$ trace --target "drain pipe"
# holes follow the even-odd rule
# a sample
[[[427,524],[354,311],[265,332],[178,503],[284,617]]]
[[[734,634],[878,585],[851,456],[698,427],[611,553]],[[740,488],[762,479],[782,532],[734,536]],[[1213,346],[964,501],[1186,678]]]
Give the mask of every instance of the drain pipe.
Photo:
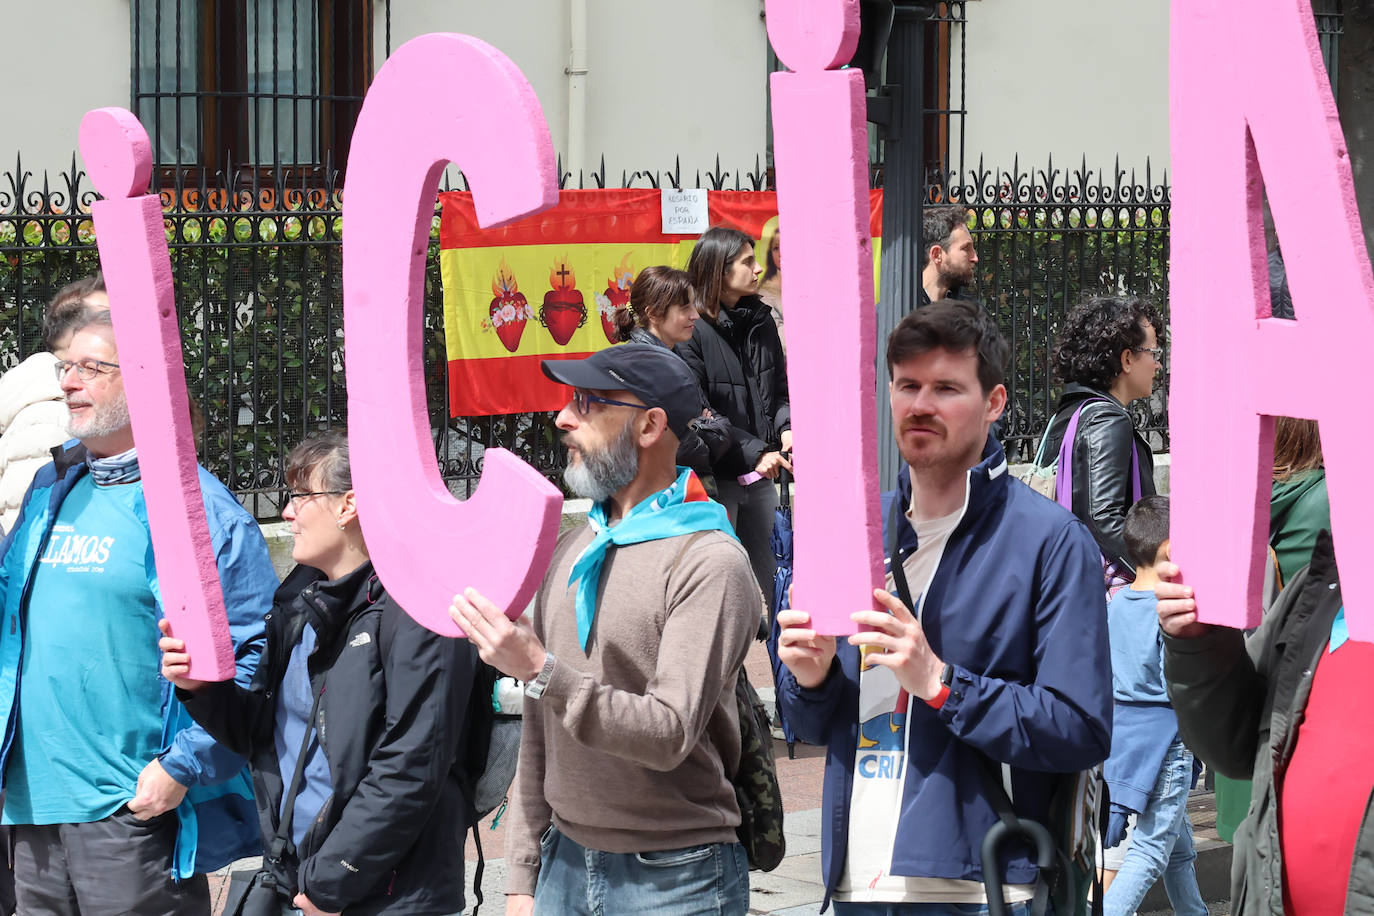
[[[570,40],[568,62],[565,73],[568,78],[568,127],[565,170],[581,183],[580,175],[586,160],[586,78],[588,73],[587,30],[587,0],[569,0]]]

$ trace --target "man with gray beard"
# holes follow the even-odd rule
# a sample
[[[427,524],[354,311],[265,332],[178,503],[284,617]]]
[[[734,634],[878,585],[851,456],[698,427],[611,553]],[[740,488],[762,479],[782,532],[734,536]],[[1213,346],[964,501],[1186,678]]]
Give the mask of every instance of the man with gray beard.
[[[218,745],[186,716],[160,672],[157,623],[162,613],[138,459],[109,312],[92,312],[54,368],[69,412],[71,441],[35,476],[10,536],[0,546],[0,720],[6,727],[0,747],[3,823],[12,826],[18,913],[60,916],[137,913],[146,916],[209,916],[210,903],[205,873],[258,850],[259,843],[251,787],[243,773],[244,761]],[[238,663],[238,679],[247,684],[261,647],[262,620],[278,584],[259,528],[222,484],[201,469],[200,485]]]
[[[711,501],[691,470],[674,465],[678,441],[699,411],[700,395],[688,366],[665,348],[625,343],[581,360],[545,360],[544,374],[575,391],[557,418],[570,458],[564,478],[572,492],[594,501],[586,524],[563,534],[530,613],[513,623],[473,588],[455,598],[451,613],[488,663],[527,683],[520,760],[510,804],[506,854],[508,913],[747,913],[749,898],[748,859],[735,834],[741,818],[731,781],[741,752],[734,686],[759,618],[758,592],[746,554],[734,536],[723,507]]]

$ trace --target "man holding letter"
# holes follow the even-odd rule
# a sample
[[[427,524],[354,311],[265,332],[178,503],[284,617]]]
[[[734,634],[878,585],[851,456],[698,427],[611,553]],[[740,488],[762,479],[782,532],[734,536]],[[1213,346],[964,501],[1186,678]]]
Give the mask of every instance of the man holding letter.
[[[693,471],[675,465],[678,443],[701,408],[696,381],[684,361],[662,347],[629,343],[577,360],[544,360],[543,372],[576,392],[556,420],[570,453],[565,479],[574,492],[593,501],[587,524],[564,532],[530,612],[514,623],[473,588],[456,597],[450,612],[487,662],[527,683],[519,764],[511,794],[506,853],[508,914],[703,913],[743,916],[749,904],[748,861],[736,834],[741,815],[731,780],[739,765],[742,745],[734,688],[758,620],[758,591],[748,560],[720,504],[710,501]]]
[[[842,914],[968,912],[986,901],[979,846],[998,817],[979,770],[994,772],[1007,785],[1016,814],[1045,823],[1057,774],[1081,771],[1105,759],[1109,751],[1112,689],[1100,556],[1087,529],[1068,512],[1009,476],[1001,445],[988,432],[1007,404],[1003,373],[1009,350],[991,318],[976,304],[945,298],[909,313],[888,338],[889,398],[903,467],[896,490],[883,496],[889,571],[897,563],[917,609],[913,612],[895,595],[874,590],[886,613],[866,609],[851,615],[862,631],[842,641],[813,629],[806,610],[780,611],[782,672],[778,686],[784,714],[804,741],[828,745],[822,866],[827,893]],[[1038,871],[1023,846],[1009,846],[999,877],[1015,913],[1027,912]]]
[[[78,327],[57,370],[75,438],[35,478],[10,537],[0,547],[0,596],[4,616],[0,642],[0,717],[7,723],[0,759],[4,796],[3,823],[13,826],[18,911],[28,914],[137,913],[147,916],[209,915],[210,903],[205,873],[258,850],[253,801],[245,779],[236,791],[197,791],[240,775],[245,761],[225,750],[186,717],[160,673],[156,623],[163,613],[138,460],[109,312],[99,309]],[[255,667],[267,609],[277,581],[258,525],[221,484],[201,469],[200,484],[238,660],[238,676],[246,680]]]

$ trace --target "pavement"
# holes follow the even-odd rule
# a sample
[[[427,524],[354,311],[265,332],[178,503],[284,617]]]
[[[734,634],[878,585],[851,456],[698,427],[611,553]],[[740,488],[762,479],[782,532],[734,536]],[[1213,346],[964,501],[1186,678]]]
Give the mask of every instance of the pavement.
[[[798,743],[795,759],[788,759],[785,743],[775,740],[778,775],[785,806],[786,857],[774,872],[752,872],[750,913],[777,916],[815,916],[824,897],[820,863],[821,790],[825,749]],[[1189,810],[1194,824],[1199,884],[1212,915],[1219,916],[1228,912],[1230,847],[1215,836],[1215,806],[1210,793],[1199,792],[1190,797]],[[477,827],[486,860],[481,886],[485,902],[479,911],[490,916],[504,912],[505,865],[503,860],[505,827],[495,811]],[[747,675],[771,707],[771,671],[763,644],[755,644],[746,662]],[[1141,904],[1139,916],[1172,913],[1161,884],[1156,886]],[[469,832],[465,857],[465,875],[470,900],[463,914],[476,914],[471,892],[477,860],[477,849]],[[215,915],[219,916],[222,879],[212,876],[211,887]],[[245,862],[234,867],[248,867],[253,863]]]

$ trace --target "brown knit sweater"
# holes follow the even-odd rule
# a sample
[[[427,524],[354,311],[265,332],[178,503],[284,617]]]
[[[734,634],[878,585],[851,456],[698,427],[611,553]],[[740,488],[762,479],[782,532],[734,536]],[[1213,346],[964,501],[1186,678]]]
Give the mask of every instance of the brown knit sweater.
[[[746,554],[736,540],[716,530],[607,549],[587,653],[578,642],[574,589],[567,584],[571,566],[593,535],[585,525],[562,535],[532,610],[534,630],[557,661],[544,696],[525,700],[520,758],[510,804],[506,852],[509,894],[533,894],[540,865],[540,837],[550,823],[584,847],[615,853],[654,851],[733,840],[740,817],[729,776],[737,767],[741,747],[733,685],[757,626],[762,602]]]

